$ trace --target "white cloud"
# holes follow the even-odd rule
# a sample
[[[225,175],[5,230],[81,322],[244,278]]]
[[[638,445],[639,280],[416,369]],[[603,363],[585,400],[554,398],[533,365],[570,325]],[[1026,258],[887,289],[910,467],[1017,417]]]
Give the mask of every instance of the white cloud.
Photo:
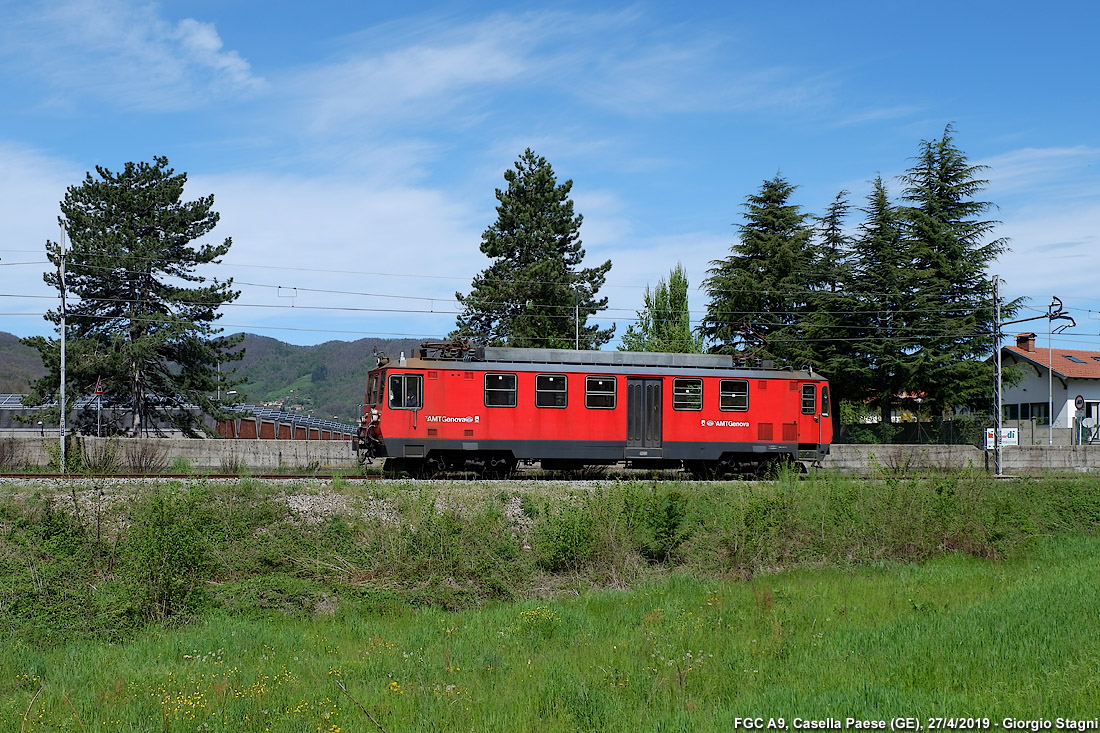
[[[126,0],[65,0],[47,6],[36,2],[25,6],[0,32],[5,63],[20,74],[45,82],[49,95],[98,99],[140,110],[174,110],[204,103],[213,93],[252,93],[263,88],[266,82],[252,73],[249,64],[234,51],[226,51],[214,25],[187,18],[172,23],[161,15],[157,6],[140,4]]]

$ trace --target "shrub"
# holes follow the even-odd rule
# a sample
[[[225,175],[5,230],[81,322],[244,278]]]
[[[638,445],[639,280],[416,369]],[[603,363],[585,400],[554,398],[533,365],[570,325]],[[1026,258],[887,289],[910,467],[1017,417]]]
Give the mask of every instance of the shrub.
[[[209,498],[204,492],[194,489],[184,493],[161,488],[138,505],[131,516],[131,526],[122,549],[123,561],[119,573],[133,594],[133,612],[143,619],[164,620],[197,610],[205,598],[203,583],[212,564],[206,532],[215,523],[209,508]]]

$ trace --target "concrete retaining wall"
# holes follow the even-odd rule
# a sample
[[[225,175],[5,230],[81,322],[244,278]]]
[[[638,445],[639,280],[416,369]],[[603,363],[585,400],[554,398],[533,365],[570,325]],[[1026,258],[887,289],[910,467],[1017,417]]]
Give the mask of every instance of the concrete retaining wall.
[[[156,439],[115,439],[79,437],[68,450],[81,450],[95,462],[95,458],[104,454],[111,444],[116,451],[123,471],[132,469],[136,464],[169,466],[179,457],[195,469],[231,473],[244,469],[263,471],[286,469],[350,469],[357,465],[350,441],[235,440],[170,438]],[[4,469],[8,470],[24,466],[46,466],[59,451],[59,439],[13,437],[15,456]],[[4,456],[4,448],[0,445],[0,457]],[[0,442],[10,439],[0,437]]]
[[[357,463],[349,440],[202,440],[178,438],[139,440],[115,439],[123,470],[130,468],[134,458],[143,452],[168,467],[176,458],[183,458],[195,469],[233,473],[241,469],[268,471],[280,469],[353,469]],[[834,445],[823,466],[827,469],[848,474],[872,474],[883,470],[902,473],[929,469],[936,470],[978,469],[993,471],[993,454],[973,446],[943,445],[854,445]],[[1100,472],[1100,445],[1086,446],[1011,446],[1003,448],[1003,473],[1009,475],[1033,475],[1048,472]],[[10,452],[15,454],[0,469],[9,470],[26,466],[45,467],[58,451],[58,439],[19,436],[0,439],[0,462]],[[80,437],[81,450],[93,458],[106,450],[110,439]]]

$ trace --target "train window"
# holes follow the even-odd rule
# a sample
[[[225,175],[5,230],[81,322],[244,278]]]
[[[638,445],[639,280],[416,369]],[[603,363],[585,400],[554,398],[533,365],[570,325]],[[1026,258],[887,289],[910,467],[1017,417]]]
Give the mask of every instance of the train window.
[[[828,385],[822,385],[821,390],[821,403],[820,414],[827,417],[830,413],[830,409],[829,390]]]
[[[563,375],[541,375],[536,375],[535,388],[535,403],[537,407],[550,407],[563,408],[567,406],[567,377]]]
[[[702,380],[695,378],[675,378],[673,382],[673,410],[702,410]]]
[[[598,376],[586,376],[586,392],[585,403],[587,408],[598,409],[614,409],[616,405],[616,381],[614,377]]]
[[[394,409],[421,409],[423,405],[422,376],[414,374],[392,374],[389,379],[389,408]]]
[[[748,384],[747,380],[724,379],[720,381],[720,409],[723,411],[748,411]]]
[[[801,412],[804,414],[814,414],[817,407],[817,401],[816,386],[813,384],[803,384],[801,390],[802,397],[801,402]]]
[[[495,407],[515,407],[517,403],[517,378],[515,374],[507,374],[487,373],[484,378],[484,402],[486,406]]]
[[[380,384],[380,375],[377,373],[373,373],[369,376],[367,394],[367,404],[373,405],[378,403],[380,400],[379,390]]]

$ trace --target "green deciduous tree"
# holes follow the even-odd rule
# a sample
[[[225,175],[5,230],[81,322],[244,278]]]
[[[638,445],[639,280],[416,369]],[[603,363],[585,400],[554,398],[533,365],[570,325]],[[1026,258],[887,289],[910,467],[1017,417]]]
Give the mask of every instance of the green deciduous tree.
[[[643,309],[637,312],[638,322],[629,326],[623,336],[621,350],[636,351],[686,353],[701,353],[703,343],[702,336],[692,331],[688,301],[689,284],[685,268],[679,263],[671,271],[667,282],[662,279],[653,290],[647,286],[644,294]]]
[[[232,246],[228,237],[220,244],[192,244],[213,230],[220,216],[212,210],[213,195],[189,202],[182,201],[186,174],[175,174],[164,157],[155,157],[153,163],[127,163],[120,173],[99,167],[78,186],[70,186],[61,204],[62,220],[72,243],[65,257],[65,291],[67,295],[67,381],[70,395],[88,394],[101,377],[105,401],[130,407],[133,416],[131,429],[134,434],[151,431],[154,415],[193,436],[202,421],[197,412],[224,417],[224,407],[215,395],[219,387],[234,383],[220,380],[219,365],[239,359],[243,352],[232,350],[242,337],[220,338],[212,324],[220,317],[219,307],[239,296],[231,281],[207,280],[194,272],[199,265],[217,262]],[[57,392],[59,384],[59,338],[33,337],[25,341],[39,350],[50,373],[35,384],[32,399],[42,399]],[[61,265],[61,244],[48,241],[47,254],[54,265]],[[45,282],[61,290],[60,268],[44,275]],[[49,311],[45,317],[60,327],[60,308]]]
[[[613,336],[614,328],[601,329],[587,320],[607,307],[607,299],[596,297],[611,267],[611,260],[592,268],[582,268],[584,254],[579,233],[582,217],[575,213],[569,194],[573,181],[558,184],[554,171],[546,159],[527,149],[504,175],[508,188],[496,190],[498,220],[483,233],[481,250],[493,263],[474,278],[470,294],[455,293],[463,309],[451,337],[492,345],[528,347],[593,349],[605,344]]]

